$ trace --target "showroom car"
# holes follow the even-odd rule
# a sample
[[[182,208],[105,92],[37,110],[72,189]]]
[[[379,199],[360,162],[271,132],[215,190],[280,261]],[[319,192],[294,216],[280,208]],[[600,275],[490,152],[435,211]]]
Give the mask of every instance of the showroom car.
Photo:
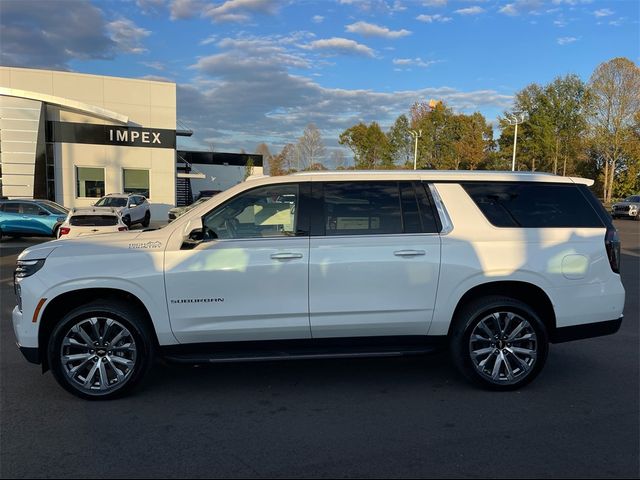
[[[105,208],[85,207],[87,208],[73,208],[64,222],[58,230],[58,238],[72,238],[105,233],[123,232],[128,230],[128,226],[124,223],[120,214],[116,209],[106,210]]]
[[[35,236],[56,237],[60,226],[64,221],[69,210],[54,202],[47,200],[25,200],[0,200],[0,240],[5,236],[19,237],[22,236]]]
[[[116,209],[120,214],[125,224],[129,227],[135,224],[140,224],[145,228],[149,226],[151,218],[150,206],[146,197],[136,194],[108,194],[97,201],[93,206],[103,208]]]

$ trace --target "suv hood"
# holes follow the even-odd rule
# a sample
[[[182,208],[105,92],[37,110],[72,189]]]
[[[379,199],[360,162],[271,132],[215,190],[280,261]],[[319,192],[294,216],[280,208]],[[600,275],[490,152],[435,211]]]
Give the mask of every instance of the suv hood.
[[[640,203],[636,202],[626,202],[622,201],[624,202],[618,202],[613,204],[613,206],[640,206]]]
[[[150,231],[134,231],[100,234],[48,241],[25,249],[18,258],[21,260],[46,258],[54,252],[56,257],[63,256],[102,255],[125,251],[156,251],[165,249],[167,238],[171,232],[159,230]]]

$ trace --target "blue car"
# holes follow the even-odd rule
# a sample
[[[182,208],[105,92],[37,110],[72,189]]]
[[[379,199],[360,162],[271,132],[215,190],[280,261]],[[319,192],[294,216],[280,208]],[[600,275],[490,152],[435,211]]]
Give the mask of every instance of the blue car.
[[[49,200],[0,200],[0,240],[5,236],[40,236],[57,237],[57,231],[59,227],[65,220],[68,213],[67,209]]]

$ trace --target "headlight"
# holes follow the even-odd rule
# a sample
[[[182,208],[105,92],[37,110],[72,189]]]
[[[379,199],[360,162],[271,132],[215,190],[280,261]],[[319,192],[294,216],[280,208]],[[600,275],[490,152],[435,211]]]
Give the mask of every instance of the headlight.
[[[17,266],[14,273],[14,278],[25,278],[30,276],[34,274],[42,268],[45,262],[45,259],[40,259],[36,260],[17,260]]]

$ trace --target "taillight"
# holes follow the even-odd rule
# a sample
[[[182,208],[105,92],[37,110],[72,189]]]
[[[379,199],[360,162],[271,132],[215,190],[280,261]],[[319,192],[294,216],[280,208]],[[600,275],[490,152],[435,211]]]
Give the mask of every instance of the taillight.
[[[70,228],[68,227],[60,227],[59,231],[59,235],[62,236],[70,233]]]
[[[118,227],[118,231],[126,231],[129,229],[125,226],[121,226],[123,227]]]
[[[608,227],[606,232],[605,239],[605,246],[609,261],[612,271],[616,273],[620,273],[620,241],[617,230],[612,227]]]

